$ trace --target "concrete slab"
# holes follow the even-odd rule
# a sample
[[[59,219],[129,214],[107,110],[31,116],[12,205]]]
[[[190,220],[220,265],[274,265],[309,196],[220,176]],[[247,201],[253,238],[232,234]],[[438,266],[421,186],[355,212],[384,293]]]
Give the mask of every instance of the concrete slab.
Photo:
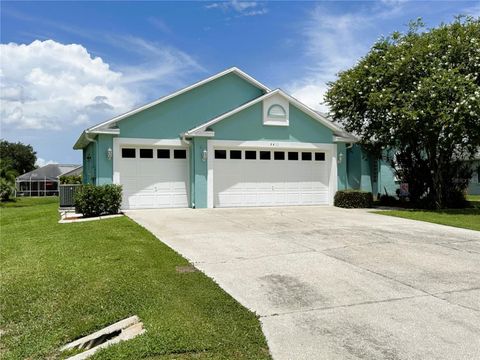
[[[335,258],[376,273],[429,293],[435,293],[474,288],[480,286],[480,257],[476,254],[463,251],[458,251],[443,246],[411,242],[409,243],[376,243],[335,249],[325,250],[324,253]]]
[[[278,360],[303,359],[383,359],[430,359],[434,360],[471,359],[480,359],[480,314],[431,297],[414,298],[343,307],[318,311],[303,312],[262,318],[262,326],[267,337],[273,357]]]
[[[127,211],[127,215],[148,229],[161,240],[191,261],[246,307],[259,314],[268,343],[275,359],[466,359],[479,358],[480,296],[480,232],[374,214],[365,211],[312,206],[307,207],[270,208],[145,210]]]
[[[254,309],[256,313],[262,316],[304,310],[370,302],[424,295],[424,293],[399,283],[358,268],[317,252],[273,256],[241,261],[231,261],[224,263],[203,263],[196,266],[219,282],[224,289],[249,309]]]

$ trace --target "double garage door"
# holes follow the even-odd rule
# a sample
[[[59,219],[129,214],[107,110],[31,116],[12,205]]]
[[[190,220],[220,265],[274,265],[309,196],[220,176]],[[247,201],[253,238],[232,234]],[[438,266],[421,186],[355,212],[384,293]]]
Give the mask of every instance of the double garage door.
[[[329,204],[329,181],[330,157],[328,152],[315,150],[271,149],[215,148],[211,165],[213,188],[213,206],[218,207],[302,205]],[[123,209],[189,207],[189,170],[188,149],[183,147],[149,147],[121,145],[117,167],[120,183],[123,187]]]
[[[310,150],[292,150],[222,149],[214,149],[213,183],[215,207],[266,206],[297,205],[316,205],[329,203],[329,158],[326,152]]]

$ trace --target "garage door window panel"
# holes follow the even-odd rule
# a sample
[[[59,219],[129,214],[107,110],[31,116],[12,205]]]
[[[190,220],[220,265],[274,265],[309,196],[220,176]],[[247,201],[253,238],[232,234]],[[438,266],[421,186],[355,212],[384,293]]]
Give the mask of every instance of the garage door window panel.
[[[186,150],[181,149],[178,149],[174,150],[174,159],[186,159]]]
[[[270,160],[271,158],[271,152],[269,151],[260,151],[260,160]]]
[[[311,161],[312,159],[312,153],[310,152],[302,152],[302,160],[305,161]]]
[[[227,157],[227,151],[225,150],[216,150],[214,151],[215,159],[226,159]]]
[[[325,161],[325,153],[323,152],[316,152],[315,155],[315,160],[318,161]]]
[[[136,156],[136,149],[134,148],[122,148],[122,158],[135,158]]]
[[[298,152],[288,152],[288,160],[297,160],[299,159]]]
[[[140,149],[140,158],[153,158],[153,149]]]
[[[230,150],[230,159],[242,159],[242,151],[240,150]]]
[[[256,151],[247,150],[246,152],[245,150],[245,159],[250,160],[256,160]]]
[[[285,160],[285,152],[281,151],[275,151],[274,154],[274,160]]]
[[[169,159],[170,157],[170,150],[168,149],[157,149],[157,158],[160,159]]]

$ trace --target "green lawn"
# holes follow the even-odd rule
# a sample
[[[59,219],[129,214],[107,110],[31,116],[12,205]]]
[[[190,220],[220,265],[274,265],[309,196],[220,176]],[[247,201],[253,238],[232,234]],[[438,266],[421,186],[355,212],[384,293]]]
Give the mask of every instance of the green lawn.
[[[57,351],[64,344],[134,314],[141,318],[147,331],[144,335],[99,352],[94,359],[269,359],[268,349],[257,318],[238,303],[200,272],[176,272],[176,266],[188,265],[187,261],[159,241],[151,234],[126,217],[82,223],[58,224],[57,198],[37,199],[33,198],[5,204],[0,207],[1,244],[0,311],[0,359],[48,359],[65,357]]]
[[[468,195],[467,200],[471,202],[472,208],[460,209],[448,209],[432,211],[428,210],[399,210],[377,211],[375,213],[379,214],[399,217],[416,220],[424,221],[456,227],[458,227],[480,231],[480,195]]]

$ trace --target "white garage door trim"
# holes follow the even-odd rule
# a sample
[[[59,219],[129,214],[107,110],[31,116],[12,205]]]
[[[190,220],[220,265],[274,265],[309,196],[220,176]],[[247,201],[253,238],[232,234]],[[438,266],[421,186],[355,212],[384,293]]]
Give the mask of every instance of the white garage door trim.
[[[187,174],[186,182],[187,198],[187,203],[185,207],[189,207],[190,203],[190,159],[188,145],[180,140],[174,139],[154,139],[132,138],[113,138],[113,184],[121,184],[121,174],[120,170],[121,154],[121,148],[128,146],[137,148],[143,146],[152,148],[157,147],[168,147],[179,148],[187,150],[186,168]]]
[[[219,140],[207,140],[207,165],[208,169],[207,184],[207,204],[208,208],[214,208],[214,156],[215,148],[226,148],[233,147],[238,148],[263,149],[274,150],[275,148],[284,149],[304,149],[324,151],[328,154],[330,163],[329,182],[329,204],[333,206],[333,199],[334,195],[337,190],[337,159],[336,161],[337,148],[336,144],[315,143],[295,142],[259,141],[241,141]]]

